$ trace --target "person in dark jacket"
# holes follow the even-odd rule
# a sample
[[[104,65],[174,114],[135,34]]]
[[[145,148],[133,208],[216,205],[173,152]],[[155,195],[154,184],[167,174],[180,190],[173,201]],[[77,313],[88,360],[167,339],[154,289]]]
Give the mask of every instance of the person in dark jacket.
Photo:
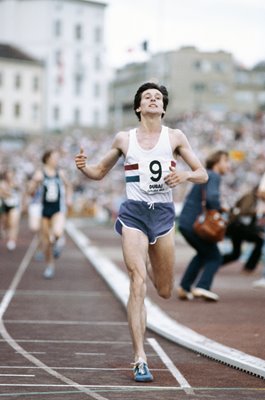
[[[193,230],[193,225],[197,217],[202,211],[202,191],[206,189],[206,208],[222,211],[220,195],[221,176],[225,174],[229,171],[230,165],[228,153],[223,150],[219,150],[210,155],[206,161],[206,166],[209,179],[207,183],[203,185],[197,184],[193,185],[185,200],[179,219],[179,230],[189,244],[196,250],[196,254],[189,263],[181,279],[177,292],[179,299],[184,300],[192,300],[194,297],[212,301],[218,301],[219,296],[210,290],[215,275],[222,262],[222,256],[216,243],[211,243],[199,237]]]
[[[230,221],[227,228],[226,235],[231,239],[233,247],[231,252],[224,254],[222,264],[225,265],[231,262],[238,260],[241,254],[242,243],[246,241],[254,244],[254,246],[244,265],[243,270],[245,272],[251,272],[255,270],[261,258],[263,243],[263,230],[257,223],[257,203],[258,199],[257,194],[258,187],[255,187],[240,198],[231,210],[230,217]]]

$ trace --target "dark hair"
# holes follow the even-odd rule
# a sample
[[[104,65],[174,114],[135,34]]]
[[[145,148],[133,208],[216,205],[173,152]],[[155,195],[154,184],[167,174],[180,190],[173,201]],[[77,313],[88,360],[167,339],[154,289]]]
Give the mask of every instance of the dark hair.
[[[48,150],[46,151],[45,151],[42,157],[42,163],[45,164],[46,164],[48,160],[55,151],[56,150]]]
[[[136,115],[140,122],[141,118],[141,115],[139,111],[135,111],[140,107],[141,97],[143,92],[149,89],[156,89],[162,93],[163,97],[163,107],[165,112],[169,101],[168,94],[166,87],[162,85],[160,86],[157,84],[153,82],[147,82],[140,86],[137,91],[134,98],[134,110]],[[164,117],[165,113],[162,113],[162,118]]]
[[[206,169],[212,170],[215,165],[219,162],[222,157],[223,156],[224,156],[228,157],[229,155],[227,151],[223,150],[219,150],[213,153],[207,158],[205,163]]]

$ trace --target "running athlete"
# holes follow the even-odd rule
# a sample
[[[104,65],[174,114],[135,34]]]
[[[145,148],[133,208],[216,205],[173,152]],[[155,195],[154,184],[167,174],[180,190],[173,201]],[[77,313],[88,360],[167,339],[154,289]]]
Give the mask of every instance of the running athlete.
[[[146,327],[146,312],[144,304],[147,274],[151,279],[159,295],[164,298],[169,298],[173,287],[173,280],[175,259],[174,236],[175,211],[172,195],[172,188],[187,181],[197,183],[204,183],[209,179],[206,171],[194,153],[185,135],[179,129],[171,129],[162,125],[162,119],[165,114],[168,103],[168,89],[151,82],[141,85],[134,98],[134,110],[140,122],[138,127],[127,132],[123,131],[118,133],[115,137],[111,148],[98,164],[87,164],[83,148],[75,158],[76,167],[89,179],[101,180],[123,155],[124,163],[127,199],[121,206],[115,227],[122,237],[122,245],[125,263],[127,267],[130,280],[130,292],[127,309],[129,326],[132,338],[135,359],[134,366],[134,379],[138,382],[152,382],[153,377],[148,367],[146,354],[144,348],[144,338]],[[181,156],[188,166],[189,170],[177,170],[176,165],[176,156]]]
[[[9,251],[13,251],[16,248],[20,222],[21,212],[21,204],[22,194],[17,180],[15,171],[11,169],[7,169],[3,174],[0,185],[1,198],[1,209],[3,221],[6,237],[6,246]]]
[[[71,204],[72,191],[70,183],[66,177],[64,171],[58,168],[59,158],[59,153],[54,150],[48,150],[42,155],[43,169],[36,171],[29,185],[29,192],[33,195],[40,187],[42,193],[41,206],[42,210],[41,229],[42,247],[45,256],[46,266],[43,275],[46,279],[50,279],[54,277],[55,269],[54,259],[59,257],[64,240],[63,233],[64,235],[65,217],[67,209]]]

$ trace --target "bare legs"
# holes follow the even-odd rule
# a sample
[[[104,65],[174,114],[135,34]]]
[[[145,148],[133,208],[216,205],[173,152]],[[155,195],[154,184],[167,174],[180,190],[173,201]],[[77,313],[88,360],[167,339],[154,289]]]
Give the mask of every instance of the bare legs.
[[[10,209],[6,214],[5,212],[5,218],[4,218],[6,230],[7,240],[7,247],[9,250],[13,250],[16,248],[16,244],[18,236],[19,230],[20,217],[20,213],[19,208],[15,207]]]
[[[42,220],[42,235],[41,235],[43,243],[43,247],[46,264],[52,268],[54,268],[54,262],[53,247],[56,241],[61,238],[64,232],[65,218],[64,214],[62,212],[58,212],[50,218],[43,217]]]
[[[134,229],[123,227],[122,236],[122,242],[124,258],[128,271],[130,279],[130,293],[127,307],[128,315],[128,321],[133,343],[134,352],[136,361],[140,358],[146,361],[146,355],[144,349],[144,338],[146,327],[146,311],[144,301],[146,294],[146,284],[147,272],[152,280],[160,296],[164,298],[169,298],[171,294],[173,283],[173,277],[175,257],[174,250],[174,229],[166,235],[158,239],[155,244],[149,246],[148,239],[141,231]]]

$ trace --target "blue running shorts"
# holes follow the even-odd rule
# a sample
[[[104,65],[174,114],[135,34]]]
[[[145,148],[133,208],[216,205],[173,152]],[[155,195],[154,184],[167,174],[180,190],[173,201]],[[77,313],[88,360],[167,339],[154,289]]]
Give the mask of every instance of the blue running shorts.
[[[121,235],[123,226],[142,231],[148,238],[150,244],[154,244],[158,238],[165,235],[174,227],[175,221],[175,210],[173,201],[164,203],[160,202],[156,203],[141,201],[127,200],[121,204],[118,216],[115,223],[115,230]]]

